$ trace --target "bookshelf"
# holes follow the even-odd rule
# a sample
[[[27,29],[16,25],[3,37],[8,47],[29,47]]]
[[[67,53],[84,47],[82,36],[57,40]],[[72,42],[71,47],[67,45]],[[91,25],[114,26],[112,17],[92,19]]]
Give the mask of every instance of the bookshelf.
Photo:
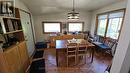
[[[0,16],[0,37],[1,35],[4,39],[0,39],[0,42],[2,40],[3,44],[2,42],[3,46],[2,45],[3,52],[6,48],[7,50],[10,46],[17,45],[15,44],[21,42],[25,40],[24,37],[24,35],[22,27],[20,18],[19,9],[14,7],[13,10],[14,8],[15,14],[14,15],[16,16],[12,16],[12,17],[7,14],[6,16],[2,16],[4,15]]]

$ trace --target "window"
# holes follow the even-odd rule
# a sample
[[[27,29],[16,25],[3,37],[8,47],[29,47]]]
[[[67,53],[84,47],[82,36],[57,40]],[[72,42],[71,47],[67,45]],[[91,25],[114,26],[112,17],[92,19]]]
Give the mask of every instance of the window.
[[[69,32],[70,32],[83,31],[83,22],[69,22],[68,25]]]
[[[98,17],[98,25],[97,34],[101,36],[105,36],[106,25],[107,21],[107,15],[102,15]]]
[[[124,10],[119,10],[121,11],[111,12],[101,15],[98,15],[98,20],[97,31],[97,35],[104,36],[105,37],[109,37],[114,39],[118,39],[119,35],[121,31],[121,27],[124,15]]]
[[[54,33],[61,32],[61,23],[59,22],[43,22],[43,32],[46,33]]]
[[[117,39],[119,35],[120,30],[122,22],[122,18],[113,18],[115,19],[110,19],[109,22],[108,28],[107,32],[106,37],[111,37],[109,38]]]
[[[117,12],[113,13],[110,13],[109,16],[108,31],[107,29],[106,37],[109,37],[114,39],[118,39],[119,34],[121,29],[121,26],[123,18],[124,12]]]

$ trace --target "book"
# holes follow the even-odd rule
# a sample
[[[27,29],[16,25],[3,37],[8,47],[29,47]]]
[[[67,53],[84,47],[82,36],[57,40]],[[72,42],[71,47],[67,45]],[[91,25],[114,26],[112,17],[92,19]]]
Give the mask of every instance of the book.
[[[15,30],[19,30],[17,20],[16,22],[15,20],[14,25]]]
[[[13,25],[11,19],[7,19],[7,23],[9,31],[9,32],[14,31]]]
[[[0,34],[4,33],[3,32],[1,24],[1,21],[0,23]]]

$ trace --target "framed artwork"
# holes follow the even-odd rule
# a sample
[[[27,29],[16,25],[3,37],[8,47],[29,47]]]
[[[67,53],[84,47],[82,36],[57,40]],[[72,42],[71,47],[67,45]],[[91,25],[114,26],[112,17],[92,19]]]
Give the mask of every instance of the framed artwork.
[[[67,28],[67,26],[66,22],[62,22],[62,28],[65,29]]]

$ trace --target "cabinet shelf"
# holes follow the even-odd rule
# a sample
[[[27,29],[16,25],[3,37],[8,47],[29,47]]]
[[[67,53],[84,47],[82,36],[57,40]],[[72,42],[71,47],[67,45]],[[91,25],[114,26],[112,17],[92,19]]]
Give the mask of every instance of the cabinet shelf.
[[[24,31],[22,30],[15,30],[17,31],[13,31],[5,33],[3,34],[10,34],[20,32]]]
[[[4,18],[9,19],[20,20],[20,18],[13,17],[3,16],[1,17]]]
[[[19,44],[24,42],[26,41],[20,41],[14,44],[9,46],[10,47],[4,48],[3,49],[4,53],[5,52],[9,50]]]

